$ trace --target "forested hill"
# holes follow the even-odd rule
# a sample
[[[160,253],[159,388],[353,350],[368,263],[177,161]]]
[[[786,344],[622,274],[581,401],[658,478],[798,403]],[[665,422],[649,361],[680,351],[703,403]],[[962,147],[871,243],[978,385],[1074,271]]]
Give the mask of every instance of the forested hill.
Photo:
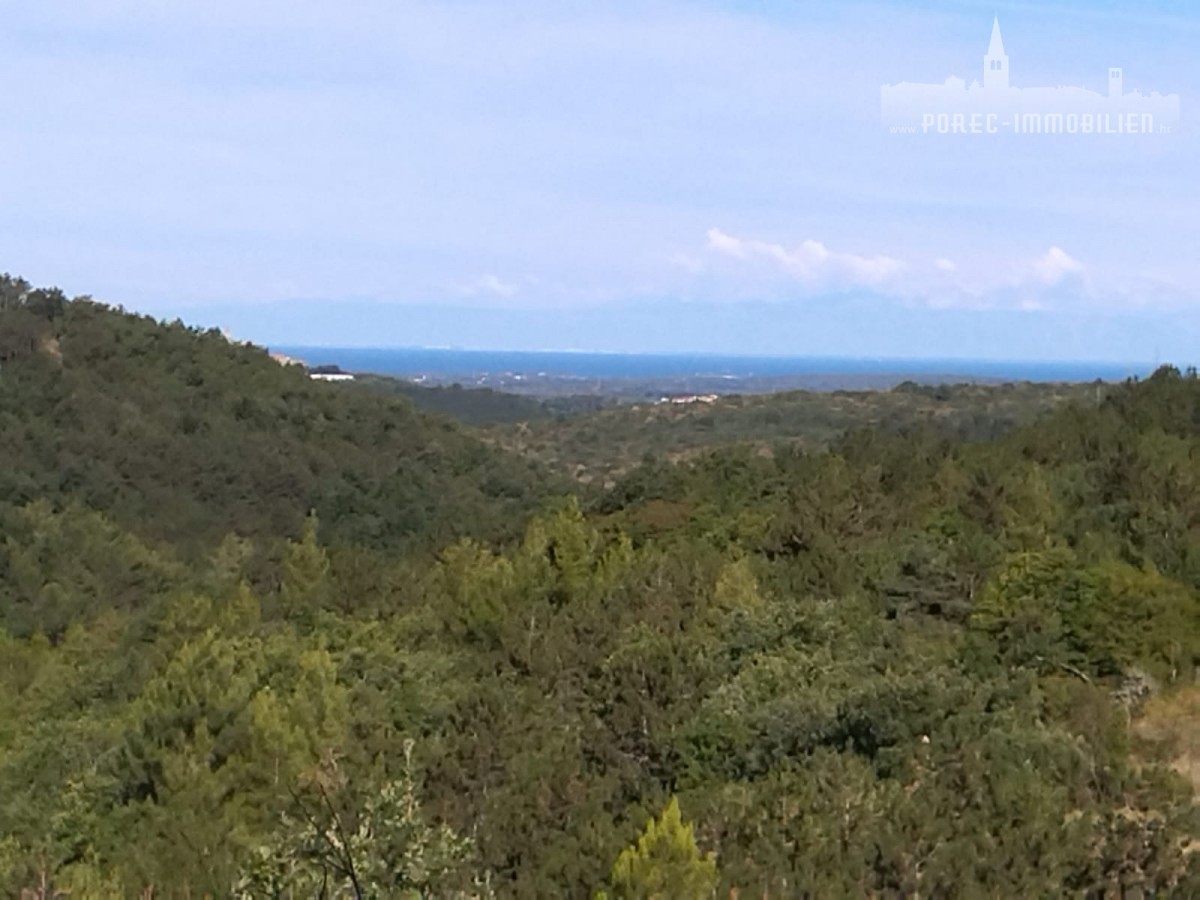
[[[0,295],[0,896],[96,898],[551,898],[1132,897],[1200,897],[1200,684],[1200,377],[1168,368],[1009,431],[971,420],[970,441],[954,430],[858,428],[811,447],[709,446],[676,463],[650,457],[582,498],[540,498],[551,489],[534,471],[394,396],[319,383],[217,335],[165,325],[7,280]]]
[[[784,448],[824,449],[848,430],[871,428],[888,434],[922,430],[971,441],[992,440],[1071,402],[1095,405],[1102,393],[1099,384],[1026,383],[991,385],[967,384],[927,386],[906,382],[890,390],[813,392],[801,391],[760,395],[734,395],[670,402],[611,405],[585,415],[555,416],[544,414],[516,422],[496,416],[490,422],[478,415],[475,421],[488,426],[484,433],[501,445],[541,461],[547,468],[569,474],[581,483],[604,485],[647,458],[688,459],[714,447],[740,444],[758,452],[771,453]]]
[[[489,535],[513,530],[546,492],[545,480],[519,458],[491,449],[441,418],[426,416],[401,397],[312,382],[299,367],[279,366],[261,349],[233,344],[216,331],[202,331],[129,314],[83,299],[69,301],[57,290],[34,290],[21,279],[0,277],[0,504],[17,505],[44,499],[57,506],[72,501],[103,513],[143,538],[207,547],[226,536],[298,535],[306,513],[314,509],[324,522],[327,540],[376,546],[441,545],[466,534]]]

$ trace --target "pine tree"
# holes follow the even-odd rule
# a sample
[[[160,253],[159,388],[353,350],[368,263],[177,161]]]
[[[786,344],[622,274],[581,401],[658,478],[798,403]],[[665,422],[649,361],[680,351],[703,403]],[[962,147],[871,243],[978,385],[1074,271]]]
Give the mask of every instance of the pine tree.
[[[619,900],[700,900],[713,894],[717,886],[719,877],[714,854],[702,855],[696,843],[691,825],[683,823],[677,799],[673,797],[657,820],[649,820],[636,845],[626,848],[617,859],[611,874],[613,897]]]
[[[300,541],[289,542],[287,546],[280,589],[280,598],[285,616],[303,626],[312,627],[318,611],[327,606],[331,592],[330,564],[327,554],[318,541],[318,521],[314,511],[306,519]]]

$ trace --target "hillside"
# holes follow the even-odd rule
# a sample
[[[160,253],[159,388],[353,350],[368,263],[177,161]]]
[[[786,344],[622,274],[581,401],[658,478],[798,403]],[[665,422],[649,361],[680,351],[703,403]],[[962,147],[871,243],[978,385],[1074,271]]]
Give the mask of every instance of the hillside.
[[[1086,384],[923,385],[907,382],[891,390],[812,392],[798,391],[765,395],[714,396],[703,400],[612,406],[592,414],[551,417],[541,414],[516,423],[497,418],[484,433],[498,444],[584,483],[607,485],[647,457],[680,460],[721,445],[742,444],[765,453],[788,447],[821,449],[850,429],[871,428],[891,433],[928,429],[944,436],[975,440],[993,439],[1068,402],[1096,403],[1100,387]]]
[[[1200,652],[1200,377],[1171,369],[1064,404],[1050,392],[1006,408],[995,393],[956,392],[951,400],[898,392],[920,419],[950,401],[957,426],[827,428],[818,444],[737,441],[622,465],[611,486],[564,498],[543,471],[373,388],[315,383],[251,347],[8,281],[0,295],[0,887],[5,896],[535,898],[1200,896],[1200,814],[1194,792],[1195,685]],[[708,409],[715,432],[745,435],[763,410],[752,404]],[[858,396],[840,399],[849,425],[861,411]],[[1034,422],[1014,409],[1046,408]],[[808,410],[804,395],[778,400]]]
[[[0,288],[0,506],[44,499],[56,506],[77,501],[147,539],[209,548],[226,536],[297,536],[307,512],[314,509],[326,524],[328,540],[380,547],[439,546],[460,536],[505,533],[545,495],[546,481],[535,468],[472,438],[443,418],[426,416],[401,397],[310,381],[299,368],[276,365],[262,349],[232,344],[216,331],[200,332],[177,323],[163,324],[84,300],[69,302],[56,291],[34,291],[21,281],[5,277]]]
[[[385,393],[394,393],[404,396],[420,409],[452,418],[468,426],[484,426],[535,422],[573,414],[593,412],[616,401],[604,397],[571,395],[536,398],[486,388],[464,387],[460,384],[440,385],[417,384],[407,380],[360,373],[357,377],[359,383]]]

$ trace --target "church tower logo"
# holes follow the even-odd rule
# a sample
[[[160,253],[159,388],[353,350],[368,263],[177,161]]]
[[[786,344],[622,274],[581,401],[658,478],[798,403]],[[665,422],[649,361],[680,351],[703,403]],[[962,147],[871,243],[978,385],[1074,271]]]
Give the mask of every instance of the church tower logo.
[[[999,21],[996,17],[983,61],[982,77],[969,83],[953,75],[940,84],[902,83],[881,86],[882,122],[890,134],[911,135],[933,134],[946,135],[1045,134],[1150,136],[1175,133],[1179,122],[1179,95],[1125,90],[1123,68],[1108,68],[1106,90],[1098,92],[1082,87],[1016,87],[1010,81],[1010,60],[1006,51]]]
[[[997,17],[994,21],[988,51],[984,58],[984,89],[989,90],[1006,90],[1009,86],[1009,60],[1004,51],[1003,41]]]

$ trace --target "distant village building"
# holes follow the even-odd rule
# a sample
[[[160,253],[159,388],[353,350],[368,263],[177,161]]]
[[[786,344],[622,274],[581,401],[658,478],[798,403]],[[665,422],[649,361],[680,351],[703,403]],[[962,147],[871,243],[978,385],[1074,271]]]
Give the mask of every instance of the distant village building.
[[[710,404],[715,402],[719,399],[719,395],[715,394],[706,394],[702,395],[688,394],[661,398],[659,403],[682,405],[684,404],[701,403]]]
[[[311,368],[309,372],[310,379],[322,381],[337,382],[352,381],[356,378],[353,374],[347,373],[341,370],[339,366],[333,365],[324,365]]]
[[[228,343],[235,346],[250,346],[250,341],[239,340],[233,337],[231,329],[226,326],[224,326],[219,329],[220,336]]]
[[[882,118],[894,133],[931,134],[1163,134],[1176,130],[1179,119],[1179,96],[1125,91],[1123,70],[1119,67],[1107,68],[1105,89],[1101,92],[1073,86],[1043,87],[1015,87],[1011,85],[1009,60],[996,17],[983,63],[983,77],[968,84],[961,78],[951,76],[940,84],[905,82],[881,86]]]

